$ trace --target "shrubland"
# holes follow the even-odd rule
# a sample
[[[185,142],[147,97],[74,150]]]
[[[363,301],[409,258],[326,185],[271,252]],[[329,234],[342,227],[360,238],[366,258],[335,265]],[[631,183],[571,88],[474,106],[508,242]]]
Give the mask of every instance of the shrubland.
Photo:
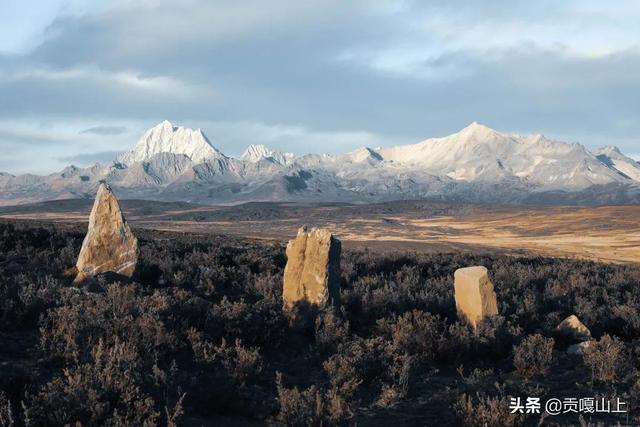
[[[252,241],[222,236],[168,233],[139,230],[140,258],[137,275],[131,280],[105,274],[89,284],[74,287],[67,269],[74,264],[84,235],[79,227],[57,228],[44,224],[0,223],[0,425],[283,425],[306,426],[356,425],[537,425],[541,416],[518,416],[508,413],[509,396],[571,397],[618,396],[629,404],[629,419],[639,423],[640,348],[640,265],[607,265],[588,261],[464,253],[442,254],[395,252],[342,251],[341,309],[322,311],[303,310],[294,317],[281,309],[281,279],[286,260],[283,242]],[[497,293],[500,315],[482,322],[476,331],[457,317],[452,287],[454,270],[471,265],[484,265],[490,270]],[[583,357],[565,354],[568,344],[554,334],[557,323],[574,313],[590,328],[596,340]],[[614,417],[593,422],[616,422]]]

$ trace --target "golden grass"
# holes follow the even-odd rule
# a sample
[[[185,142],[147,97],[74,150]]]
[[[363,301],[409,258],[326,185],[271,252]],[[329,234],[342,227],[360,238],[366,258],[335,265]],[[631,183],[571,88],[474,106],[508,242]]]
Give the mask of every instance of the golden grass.
[[[294,236],[297,228],[305,223],[329,228],[343,240],[347,246],[352,245],[376,248],[385,247],[432,250],[473,248],[516,253],[528,252],[547,256],[579,258],[617,263],[640,262],[640,206],[584,207],[506,207],[476,206],[471,213],[458,216],[422,217],[414,211],[406,214],[351,216],[339,210],[317,207],[312,221],[307,215],[297,218],[283,218],[258,220],[208,219],[206,215],[219,209],[205,207],[187,210],[171,210],[150,215],[126,212],[128,221],[135,227],[172,231],[232,234],[250,237],[286,240]],[[7,218],[73,222],[87,221],[88,212],[37,212],[3,215]],[[184,219],[185,213],[203,214],[203,220]]]

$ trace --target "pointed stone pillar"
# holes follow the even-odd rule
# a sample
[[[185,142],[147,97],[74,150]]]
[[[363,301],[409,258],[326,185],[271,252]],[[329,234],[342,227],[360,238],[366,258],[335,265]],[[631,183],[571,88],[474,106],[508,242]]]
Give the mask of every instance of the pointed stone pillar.
[[[111,272],[130,277],[134,274],[138,256],[138,243],[122,213],[117,200],[109,186],[105,183],[101,183],[98,189],[92,210],[90,215],[88,231],[84,239],[76,265],[78,272],[74,282],[78,282],[100,273]]]

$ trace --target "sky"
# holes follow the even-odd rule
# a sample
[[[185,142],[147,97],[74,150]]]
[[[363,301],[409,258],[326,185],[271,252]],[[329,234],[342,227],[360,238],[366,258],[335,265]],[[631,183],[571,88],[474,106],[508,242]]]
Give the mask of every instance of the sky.
[[[203,129],[214,145],[229,155],[238,156],[248,144],[259,143],[298,154],[346,152],[362,146],[392,146],[450,134],[475,121],[505,132],[542,133],[551,138],[585,144],[589,149],[612,144],[640,160],[640,1],[510,1],[436,0],[431,1],[245,0],[113,0],[106,2],[83,0],[0,0],[0,171],[12,173],[52,173],[71,163],[80,166],[113,160],[118,153],[130,149],[144,130],[166,119],[177,125]]]

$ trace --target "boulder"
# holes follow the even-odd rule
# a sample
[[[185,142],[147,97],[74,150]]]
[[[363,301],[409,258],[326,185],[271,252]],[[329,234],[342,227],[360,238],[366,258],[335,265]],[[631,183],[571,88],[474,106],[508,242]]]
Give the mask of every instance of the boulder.
[[[493,316],[498,314],[496,294],[492,283],[489,278],[487,268],[480,266],[458,269],[454,275],[454,286],[456,306],[460,318],[468,321],[475,329],[480,321],[486,317]]]
[[[330,305],[339,306],[340,292],[340,264],[341,242],[325,229],[312,228],[309,232],[305,226],[298,230],[297,237],[289,242],[286,249],[287,263],[284,271],[283,298],[285,309],[291,309],[296,303],[305,302],[312,306],[324,307]]]
[[[576,356],[580,356],[584,355],[587,350],[591,345],[594,341],[585,341],[580,343],[569,346],[567,350],[567,354]]]
[[[101,183],[98,189],[92,210],[90,215],[88,231],[84,239],[76,265],[78,272],[74,282],[78,282],[95,275],[102,273],[110,272],[129,277],[133,275],[137,263],[138,253],[138,246],[137,239],[132,233],[121,211],[117,200],[107,183]]]
[[[566,318],[556,327],[556,331],[561,335],[571,340],[576,341],[587,341],[591,339],[591,333],[589,329],[580,321],[578,317],[574,315],[571,315]]]

